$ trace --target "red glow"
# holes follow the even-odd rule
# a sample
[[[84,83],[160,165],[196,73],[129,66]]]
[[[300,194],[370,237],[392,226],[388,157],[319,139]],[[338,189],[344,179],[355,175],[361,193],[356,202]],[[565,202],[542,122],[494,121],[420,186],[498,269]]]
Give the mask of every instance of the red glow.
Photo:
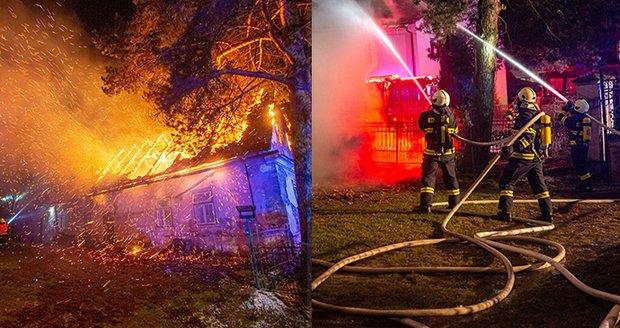
[[[436,87],[432,78],[425,77],[407,78],[402,79],[395,75],[380,77],[373,77],[368,80],[369,94],[375,94],[381,101],[382,106],[377,107],[376,119],[370,122],[367,120],[364,129],[364,135],[360,143],[360,175],[370,182],[392,183],[412,178],[419,177],[425,144],[424,137],[424,132],[419,129],[417,122],[420,113],[429,109],[428,104],[419,89],[434,91]]]

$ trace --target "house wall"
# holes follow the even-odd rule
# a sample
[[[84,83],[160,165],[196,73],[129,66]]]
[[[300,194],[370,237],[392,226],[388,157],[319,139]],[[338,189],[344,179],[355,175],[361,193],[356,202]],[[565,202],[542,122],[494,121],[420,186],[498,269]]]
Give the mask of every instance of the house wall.
[[[169,246],[174,238],[191,240],[193,245],[199,249],[217,252],[238,254],[247,252],[246,221],[240,219],[236,206],[255,204],[259,229],[288,226],[287,212],[282,198],[276,165],[277,154],[242,160],[236,160],[215,168],[195,174],[187,175],[95,196],[95,201],[102,210],[95,228],[101,240],[124,243],[129,246],[136,243],[151,243],[153,247],[162,248]],[[197,223],[194,196],[203,193],[211,194],[214,214],[216,222],[204,224]],[[157,211],[167,207],[168,203],[172,219],[168,224],[161,224]]]
[[[288,157],[282,156],[271,156],[267,157],[259,157],[252,159],[247,162],[254,198],[254,202],[256,206],[257,217],[261,230],[266,233],[263,237],[265,243],[275,243],[281,240],[299,239],[299,220],[296,208],[296,192],[286,185],[291,186],[291,179],[294,183],[294,173],[293,162]],[[294,202],[291,202],[291,197],[294,197]],[[288,192],[293,191],[292,195]]]
[[[596,80],[589,84],[578,84],[576,87],[576,97],[585,99],[590,105],[590,109],[588,113],[598,120],[601,120],[601,109],[598,86]],[[592,135],[588,152],[588,159],[592,161],[601,162],[603,159],[603,150],[601,138],[604,129],[594,124],[592,130]]]
[[[413,26],[409,26],[408,29],[413,35],[413,44],[411,40],[411,36],[405,27],[389,28],[384,29],[387,36],[393,44],[395,49],[400,55],[407,66],[416,76],[432,76],[436,78],[440,75],[440,67],[439,62],[429,58],[428,53],[429,52],[432,35],[419,30]],[[392,53],[390,49],[377,41],[376,44],[376,65],[368,76],[382,76],[386,75],[397,74],[401,77],[409,77],[409,73]],[[496,72],[495,81],[495,93],[501,104],[508,104],[507,86],[506,65],[502,65]],[[416,23],[419,26],[421,22]]]
[[[276,169],[278,173],[278,179],[280,187],[280,191],[287,217],[289,230],[293,238],[295,245],[298,246],[301,244],[301,235],[299,217],[297,197],[296,179],[294,169],[294,165],[292,160],[286,157],[281,157],[276,160]]]

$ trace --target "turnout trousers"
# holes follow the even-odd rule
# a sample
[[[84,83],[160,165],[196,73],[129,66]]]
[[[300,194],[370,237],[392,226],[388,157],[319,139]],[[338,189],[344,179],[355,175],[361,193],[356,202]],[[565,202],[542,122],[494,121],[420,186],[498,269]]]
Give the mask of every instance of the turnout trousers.
[[[543,218],[550,218],[552,215],[552,205],[549,192],[544,179],[543,170],[543,166],[541,162],[536,160],[535,161],[516,158],[511,158],[504,169],[499,181],[500,193],[499,210],[510,213],[513,206],[513,194],[516,183],[525,175],[538,201],[541,213]]]
[[[584,145],[571,145],[571,155],[573,164],[580,181],[579,188],[591,187],[591,175],[589,171],[588,164],[588,146]]]
[[[422,170],[422,186],[420,192],[420,206],[430,206],[432,205],[436,181],[436,175],[438,167],[441,167],[444,179],[444,183],[448,196],[449,207],[451,208],[456,205],[460,199],[460,192],[458,182],[456,175],[456,158],[454,154],[435,156],[425,154],[423,157]]]

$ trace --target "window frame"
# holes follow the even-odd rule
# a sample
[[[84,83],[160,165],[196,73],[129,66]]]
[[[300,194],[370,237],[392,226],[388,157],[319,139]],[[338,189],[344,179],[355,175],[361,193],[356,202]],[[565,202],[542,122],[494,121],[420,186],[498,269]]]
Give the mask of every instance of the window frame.
[[[156,223],[157,227],[166,228],[174,227],[174,218],[172,208],[172,203],[170,199],[161,199],[156,202]],[[165,215],[167,211],[170,215]]]
[[[198,191],[192,194],[192,214],[195,224],[201,226],[218,225],[219,221],[216,214],[214,198],[212,190],[208,189]],[[202,211],[202,216],[204,219],[203,221],[199,221],[197,216],[198,211]],[[207,220],[208,216],[212,218],[212,220]],[[207,215],[209,212],[211,215]]]

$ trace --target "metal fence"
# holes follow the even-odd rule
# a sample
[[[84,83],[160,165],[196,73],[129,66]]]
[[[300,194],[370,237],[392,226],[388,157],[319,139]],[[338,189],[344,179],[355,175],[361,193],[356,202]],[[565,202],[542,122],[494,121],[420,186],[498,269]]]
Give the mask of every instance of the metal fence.
[[[284,302],[294,306],[298,306],[302,304],[304,295],[301,283],[304,276],[301,265],[301,247],[295,244],[288,227],[261,229],[253,220],[253,226],[250,230],[251,238],[249,238],[251,257],[253,261],[253,272],[256,288],[272,292],[280,297]]]
[[[555,157],[560,158],[565,157],[567,148],[568,150],[568,134],[565,128],[559,120],[552,118],[551,129],[552,127],[552,142],[549,153],[551,157]],[[498,140],[506,137],[512,134],[511,126],[504,120],[493,120],[491,140]],[[500,151],[501,146],[497,145],[498,146],[491,146],[490,153],[496,153]]]
[[[370,156],[373,162],[379,165],[397,165],[406,168],[421,167],[423,152],[425,145],[424,138],[424,134],[416,124],[407,122],[392,123],[394,124],[374,123],[369,123],[364,126],[364,130],[369,138]]]
[[[408,122],[399,122],[397,123],[371,123],[364,125],[364,132],[367,134],[370,159],[376,164],[382,166],[396,166],[409,169],[421,167],[425,145],[424,134],[416,124]],[[568,142],[568,135],[566,129],[554,116],[552,122],[552,144],[550,150],[550,156],[554,158],[562,158],[567,156]],[[489,140],[498,140],[511,135],[512,131],[509,123],[502,119],[494,119],[492,123],[492,133]],[[501,146],[491,146],[490,153],[496,153],[500,151]],[[467,145],[461,142],[457,148],[457,153],[461,152]],[[550,108],[548,112],[555,116],[553,108]]]

